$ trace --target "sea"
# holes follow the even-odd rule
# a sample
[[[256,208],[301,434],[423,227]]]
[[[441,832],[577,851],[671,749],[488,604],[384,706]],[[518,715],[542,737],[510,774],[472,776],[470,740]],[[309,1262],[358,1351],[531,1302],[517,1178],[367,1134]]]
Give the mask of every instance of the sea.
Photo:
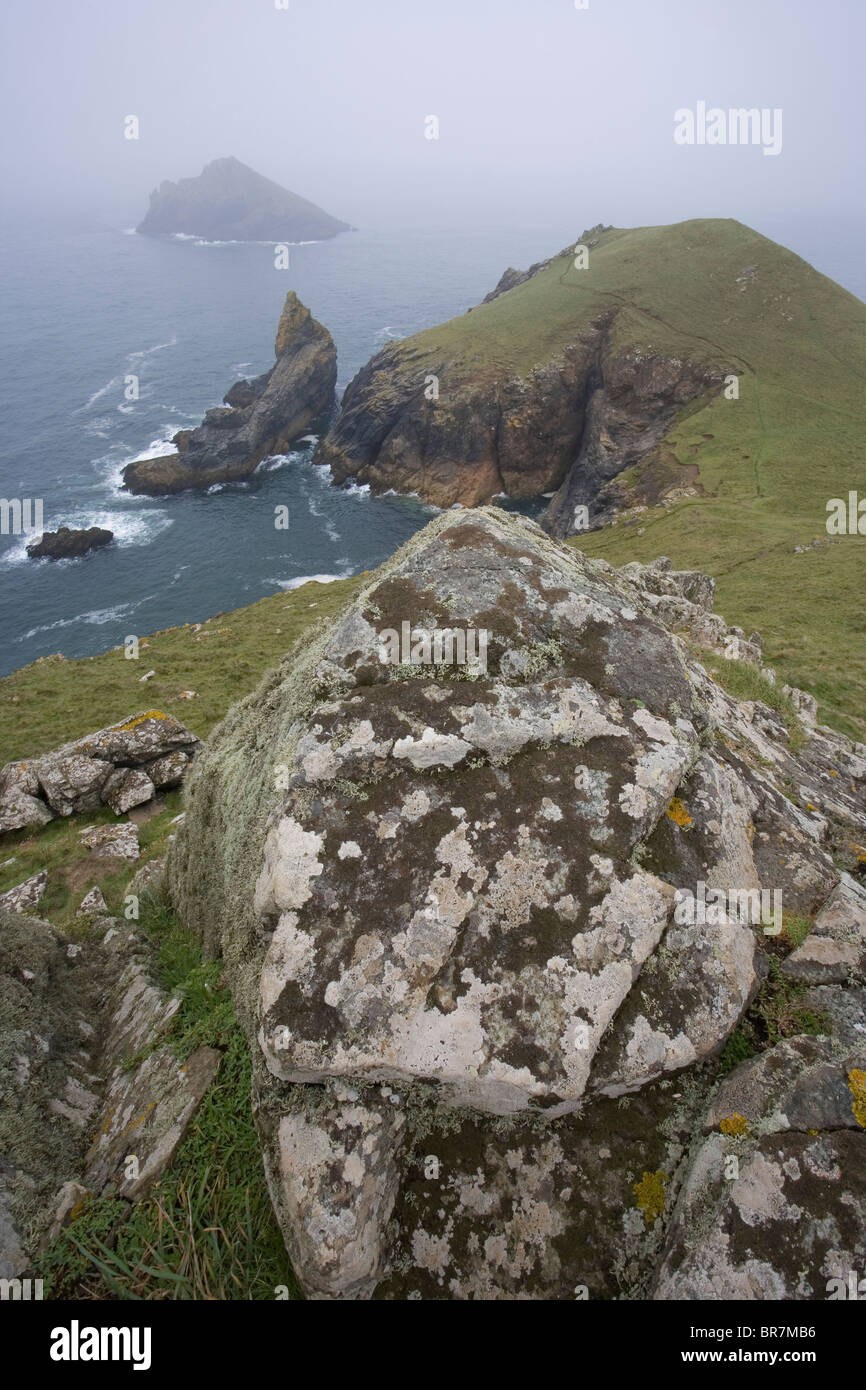
[[[33,535],[0,535],[0,676],[50,653],[87,656],[172,625],[199,621],[315,579],[325,582],[377,566],[436,513],[414,497],[372,496],[366,487],[335,488],[326,469],[311,466],[314,437],[261,464],[251,479],[163,499],[132,498],[121,489],[122,468],[135,458],[167,451],[175,431],[195,426],[237,378],[255,376],[272,365],[274,336],[285,294],[292,288],[334,337],[338,353],[338,396],[361,366],[388,341],[419,331],[476,305],[508,265],[524,267],[575,240],[583,227],[538,218],[522,226],[500,220],[403,226],[388,218],[328,241],[291,246],[288,269],[277,269],[274,245],[144,237],[121,225],[59,227],[8,220],[0,229],[0,380],[3,392],[0,495],[42,502],[44,527],[100,525],[114,531],[115,543],[78,561],[29,560],[25,549]],[[752,224],[800,254],[864,299],[863,222],[826,224],[791,218]],[[275,507],[288,507],[288,528],[275,528]]]

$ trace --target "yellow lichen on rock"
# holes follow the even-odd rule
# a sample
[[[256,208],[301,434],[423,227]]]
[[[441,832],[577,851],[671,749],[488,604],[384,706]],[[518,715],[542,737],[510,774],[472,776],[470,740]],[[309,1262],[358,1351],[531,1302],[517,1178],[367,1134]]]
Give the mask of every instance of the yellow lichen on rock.
[[[673,798],[668,806],[666,814],[677,825],[683,830],[693,823],[692,817],[690,816],[684,803],[678,798]]]
[[[854,1069],[849,1073],[848,1078],[849,1087],[854,1098],[852,1106],[852,1112],[859,1125],[866,1128],[866,1071],[859,1069]]]
[[[648,1225],[652,1225],[657,1218],[663,1214],[665,1203],[665,1185],[668,1179],[662,1171],[651,1173],[645,1171],[640,1181],[634,1184],[633,1189],[637,1199],[637,1205],[644,1215],[645,1220]]]
[[[737,1111],[731,1115],[721,1120],[719,1127],[722,1133],[729,1136],[740,1136],[746,1134],[748,1130],[748,1119]]]
[[[171,717],[158,710],[150,710],[120,725],[113,726],[116,731],[121,732],[127,732],[131,730],[147,720],[154,719],[164,720]]]

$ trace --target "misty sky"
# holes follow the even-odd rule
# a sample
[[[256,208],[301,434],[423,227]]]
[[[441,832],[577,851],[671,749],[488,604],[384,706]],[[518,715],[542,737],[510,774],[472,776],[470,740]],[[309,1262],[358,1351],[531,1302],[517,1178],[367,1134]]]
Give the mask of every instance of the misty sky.
[[[734,216],[762,228],[776,216],[864,216],[863,62],[866,51],[866,3],[856,0],[590,0],[586,11],[564,0],[288,0],[288,11],[263,0],[19,0],[2,17],[2,181],[11,209],[75,207],[128,225],[143,216],[151,188],[163,179],[196,174],[208,160],[230,153],[356,225],[389,215],[418,220],[505,218],[583,224],[600,219],[620,225],[673,221],[692,216]],[[760,147],[682,147],[673,143],[674,112],[702,100],[711,105],[783,109],[783,149],[778,157],[765,157]],[[125,140],[122,122],[129,113],[140,117],[140,140]],[[425,140],[424,121],[432,113],[440,119],[440,139]]]

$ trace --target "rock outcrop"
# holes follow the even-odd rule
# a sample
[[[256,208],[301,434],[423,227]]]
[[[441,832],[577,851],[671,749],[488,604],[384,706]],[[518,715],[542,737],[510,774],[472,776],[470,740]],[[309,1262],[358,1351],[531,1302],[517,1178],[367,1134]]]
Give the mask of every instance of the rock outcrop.
[[[350,229],[349,224],[333,217],[314,204],[259,174],[233,157],[212,160],[198,176],[173,182],[166,180],[151,194],[149,211],[136,230],[142,234],[179,234],[213,240],[261,240],[288,243],[327,239]]]
[[[53,532],[43,532],[39,541],[27,546],[27,553],[30,558],[45,558],[58,559],[81,558],[93,550],[104,547],[113,541],[114,535],[111,530],[95,526],[85,529],[72,529],[64,526]]]
[[[35,1256],[81,1198],[104,1193],[139,1201],[170,1161],[222,1059],[219,1051],[199,1046],[184,1058],[171,1049],[170,1029],[181,1003],[179,995],[166,995],[156,981],[151,948],[126,922],[103,915],[85,941],[70,941],[49,922],[32,915],[9,915],[0,907],[0,1065],[4,1077],[0,1105],[0,1278],[17,1278],[33,1268]]]
[[[790,1108],[768,1128],[750,1100],[740,1102],[759,1144],[746,1155],[756,1169],[735,1195],[712,1167],[709,1196],[692,1197],[719,1076],[719,1054],[790,946],[788,922],[807,918],[864,945],[866,929],[851,847],[866,827],[866,750],[822,728],[784,723],[775,710],[729,697],[692,655],[697,643],[720,647],[731,630],[712,611],[712,581],[659,564],[618,571],[557,544],[532,523],[487,509],[438,517],[374,575],[345,615],[295,651],[219,727],[191,771],[185,820],[168,855],[167,888],[182,919],[224,963],[254,1055],[253,1101],[273,1203],[299,1278],[313,1297],[459,1298],[704,1297],[715,1280],[747,1297],[811,1298],[849,1257],[862,1264],[866,1198],[851,1173],[866,1143],[862,1102],[837,1132],[843,1070],[860,1085],[861,1050],[833,1034],[815,1041],[815,1077],[832,1068],[831,1100],[803,1102],[803,1134],[793,1139]],[[784,1201],[809,1213],[797,1260],[775,1251],[769,1221],[794,1219],[775,1199],[777,1167],[794,1181],[792,1163],[813,1176]],[[485,662],[454,663],[422,637],[431,630],[486,631]],[[415,629],[414,663],[390,664],[385,633]],[[839,991],[866,1029],[855,986],[864,978],[859,954]],[[820,1225],[820,1246],[807,1279],[793,1270]],[[795,1088],[800,1056],[793,1040],[778,1089]],[[772,1273],[749,1279],[754,1261],[772,1265]]]
[[[56,815],[67,816],[109,805],[119,815],[152,799],[158,789],[176,786],[199,745],[198,737],[175,718],[158,710],[147,710],[37,757],[6,764],[0,771],[0,833],[46,824]]]
[[[336,377],[336,350],[330,334],[312,316],[293,291],[288,292],[278,326],[275,344],[276,363],[269,371],[252,381],[235,383],[225,395],[226,405],[209,410],[199,428],[174,435],[175,453],[135,461],[124,468],[124,486],[133,494],[162,495],[248,477],[265,457],[283,451],[332,410]]]

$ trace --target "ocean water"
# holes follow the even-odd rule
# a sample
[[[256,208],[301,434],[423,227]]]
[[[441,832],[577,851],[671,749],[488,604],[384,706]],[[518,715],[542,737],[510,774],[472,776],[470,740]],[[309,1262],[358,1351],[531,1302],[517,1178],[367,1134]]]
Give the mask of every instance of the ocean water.
[[[165,450],[177,429],[194,426],[236,378],[255,375],[272,365],[274,335],[285,294],[291,287],[332,332],[338,349],[338,394],[362,364],[390,338],[406,335],[466,309],[492,288],[508,261],[537,259],[538,234],[502,235],[498,248],[488,236],[441,229],[408,235],[392,229],[344,234],[336,240],[291,247],[289,270],[275,270],[273,246],[143,238],[119,227],[48,235],[25,228],[7,228],[0,245],[0,279],[4,287],[0,365],[4,399],[0,486],[4,498],[42,498],[45,528],[98,524],[115,532],[115,545],[75,562],[29,561],[24,548],[32,536],[0,536],[0,675],[53,651],[74,657],[107,649],[125,638],[235,608],[313,577],[345,576],[377,565],[435,513],[412,498],[373,498],[365,488],[335,489],[326,470],[311,467],[312,439],[290,454],[264,462],[251,480],[165,499],[132,498],[120,489],[122,467],[133,458]],[[276,530],[273,521],[278,504],[289,507],[289,529]],[[126,377],[139,378],[139,400],[126,400]]]
[[[174,431],[195,425],[236,378],[255,375],[272,365],[275,329],[286,292],[291,287],[330,330],[338,348],[338,395],[362,364],[388,339],[412,333],[467,309],[491,289],[507,265],[526,266],[579,236],[581,226],[370,227],[326,242],[292,247],[289,270],[275,270],[273,246],[143,238],[121,227],[68,231],[7,225],[0,240],[2,429],[0,495],[43,500],[45,528],[99,524],[115,531],[115,545],[75,562],[30,561],[24,551],[30,536],[0,535],[0,675],[54,651],[73,657],[95,653],[155,630],[245,605],[311,577],[339,577],[377,566],[434,513],[412,498],[372,498],[365,488],[334,489],[325,470],[311,467],[312,439],[288,455],[264,462],[251,479],[202,493],[155,499],[129,497],[119,489],[121,470],[132,458],[165,450]],[[861,228],[836,224],[832,246],[806,226],[762,227],[862,296]],[[289,507],[289,529],[275,530],[274,508]],[[138,376],[139,400],[126,400],[126,377]]]

